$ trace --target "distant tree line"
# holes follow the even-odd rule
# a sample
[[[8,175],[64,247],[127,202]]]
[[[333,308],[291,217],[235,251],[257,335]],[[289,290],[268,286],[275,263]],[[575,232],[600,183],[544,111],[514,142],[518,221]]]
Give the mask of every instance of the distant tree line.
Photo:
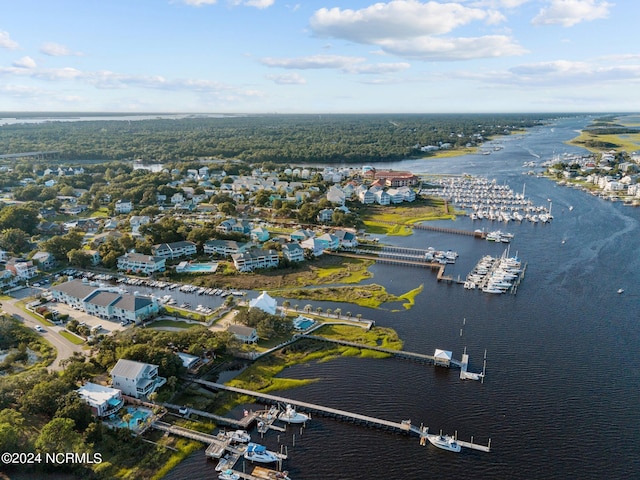
[[[416,147],[448,143],[455,147],[477,142],[479,134],[486,139],[512,131],[537,125],[552,117],[536,114],[481,114],[429,115],[388,114],[384,115],[272,115],[217,118],[162,119],[135,121],[117,120],[105,121],[51,122],[39,124],[24,124],[6,125],[0,128],[0,145],[4,146],[2,153],[17,153],[33,151],[61,151],[64,160],[123,160],[135,158],[145,161],[161,162],[197,160],[203,157],[244,160],[248,162],[302,163],[325,162],[363,162],[392,161],[424,154]]]

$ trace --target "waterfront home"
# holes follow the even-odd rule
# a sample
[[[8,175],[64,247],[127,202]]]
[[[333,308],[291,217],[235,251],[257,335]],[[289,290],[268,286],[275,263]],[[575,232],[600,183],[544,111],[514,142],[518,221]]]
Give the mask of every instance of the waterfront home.
[[[324,250],[329,250],[334,251],[339,249],[340,245],[340,241],[338,237],[334,235],[326,233],[316,238],[316,240],[322,244]]]
[[[210,255],[217,254],[226,256],[245,252],[250,244],[242,244],[232,240],[210,240],[204,243],[204,253]]]
[[[193,371],[202,363],[202,359],[200,357],[182,352],[177,352],[176,354],[181,360],[184,367],[188,370]]]
[[[108,417],[118,412],[124,405],[124,401],[122,397],[122,391],[117,389],[88,382],[76,390],[81,399],[88,404],[94,417]]]
[[[313,255],[317,257],[323,254],[325,247],[326,243],[319,241],[315,238],[309,238],[303,241],[302,240],[301,245],[303,249],[311,251]]]
[[[186,256],[191,256],[197,253],[196,245],[194,242],[186,241],[175,242],[155,245],[153,247],[153,254],[157,257],[172,259],[174,259]]]
[[[376,201],[374,194],[370,191],[368,189],[364,190],[360,189],[358,193],[358,196],[362,204],[372,204]]]
[[[332,185],[327,192],[326,197],[328,201],[334,204],[339,205],[344,205],[346,198],[346,194],[339,186]]]
[[[416,197],[416,194],[414,190],[407,186],[402,186],[397,189],[397,191],[401,193],[403,197],[403,201],[407,202],[411,202],[415,201]]]
[[[351,248],[358,246],[358,242],[357,235],[353,232],[344,229],[340,229],[333,232],[333,235],[339,239],[340,247]]]
[[[119,292],[113,287],[106,287],[80,280],[72,280],[62,284],[56,285],[50,288],[52,297],[58,302],[67,304],[73,308],[101,318],[116,321],[126,321],[139,322],[158,313],[159,309],[159,304],[154,298],[141,295],[134,295]]]
[[[304,261],[305,257],[304,256],[304,250],[299,244],[291,243],[289,244],[285,244],[282,246],[282,250],[284,258],[285,258],[291,262],[297,262]]]
[[[277,267],[279,263],[279,258],[278,253],[274,250],[254,250],[249,252],[234,254],[231,255],[235,268],[241,272],[249,272],[258,269],[270,268]]]
[[[123,271],[129,271],[149,275],[156,272],[164,272],[166,267],[166,258],[135,253],[127,253],[117,259],[117,269]]]
[[[120,358],[111,371],[112,383],[113,387],[120,390],[125,394],[137,398],[145,398],[166,382],[165,378],[158,376],[158,366],[156,365],[139,362]]]
[[[249,344],[256,343],[259,339],[256,329],[251,327],[236,324],[228,325],[227,331],[231,333],[236,338],[244,343]]]
[[[389,205],[391,201],[390,195],[385,191],[381,189],[380,190],[376,190],[373,194],[376,203],[380,204],[381,205]]]
[[[404,201],[404,197],[403,193],[398,190],[400,189],[390,188],[387,192],[390,198],[390,202],[394,204],[398,204],[403,202]]]
[[[264,290],[258,297],[250,301],[249,305],[249,309],[256,308],[261,310],[272,315],[276,315],[277,305],[277,301],[273,298]]]

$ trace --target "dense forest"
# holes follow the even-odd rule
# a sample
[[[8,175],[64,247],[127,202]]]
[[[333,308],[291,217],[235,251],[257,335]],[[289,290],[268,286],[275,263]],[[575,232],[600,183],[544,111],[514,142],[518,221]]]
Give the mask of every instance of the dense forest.
[[[389,115],[282,115],[203,117],[128,121],[123,120],[78,121],[13,124],[0,126],[0,154],[6,154],[37,151],[62,151],[62,160],[111,160],[138,159],[151,162],[162,162],[203,158],[238,159],[250,162],[307,163],[388,161],[424,155],[419,146],[450,144],[453,148],[474,145],[494,136],[537,125],[552,117],[538,114]]]

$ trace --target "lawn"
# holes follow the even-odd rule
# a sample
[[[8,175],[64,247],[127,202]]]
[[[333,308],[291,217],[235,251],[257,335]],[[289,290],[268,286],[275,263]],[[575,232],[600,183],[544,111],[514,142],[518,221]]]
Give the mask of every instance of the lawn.
[[[83,340],[79,338],[75,335],[71,333],[64,330],[62,330],[59,332],[61,336],[68,340],[72,343],[78,345],[84,344],[84,340]]]
[[[430,198],[425,200],[420,200],[407,204],[402,204],[394,206],[368,205],[361,208],[359,212],[368,232],[374,234],[399,235],[410,235],[412,232],[410,225],[418,222],[445,219],[455,219],[456,213],[450,205],[446,204],[442,199],[434,198]]]

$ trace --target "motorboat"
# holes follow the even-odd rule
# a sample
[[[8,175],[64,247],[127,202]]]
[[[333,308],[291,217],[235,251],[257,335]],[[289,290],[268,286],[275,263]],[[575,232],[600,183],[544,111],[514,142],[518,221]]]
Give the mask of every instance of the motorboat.
[[[240,479],[240,475],[236,473],[232,470],[231,469],[227,469],[219,474],[218,477],[221,480],[238,480]]]
[[[247,431],[243,430],[236,430],[230,431],[224,433],[225,437],[231,439],[232,442],[239,443],[247,443],[251,441],[251,436]]]
[[[258,444],[250,442],[247,447],[243,455],[245,459],[255,462],[264,463],[268,463],[277,462],[279,458],[276,453],[267,450],[265,446]]]
[[[310,418],[310,416],[306,414],[297,412],[293,406],[289,404],[287,404],[284,412],[280,413],[278,417],[279,421],[280,420],[288,423],[299,424],[307,422]]]
[[[428,435],[427,437],[430,443],[435,446],[442,449],[454,452],[461,452],[461,447],[453,436],[445,435],[439,434],[441,435]]]
[[[617,290],[618,295],[619,294],[622,294],[624,291],[625,290],[621,288]]]
[[[231,457],[227,454],[220,458],[219,462],[218,463],[215,468],[216,471],[221,472],[226,470],[231,466]]]

